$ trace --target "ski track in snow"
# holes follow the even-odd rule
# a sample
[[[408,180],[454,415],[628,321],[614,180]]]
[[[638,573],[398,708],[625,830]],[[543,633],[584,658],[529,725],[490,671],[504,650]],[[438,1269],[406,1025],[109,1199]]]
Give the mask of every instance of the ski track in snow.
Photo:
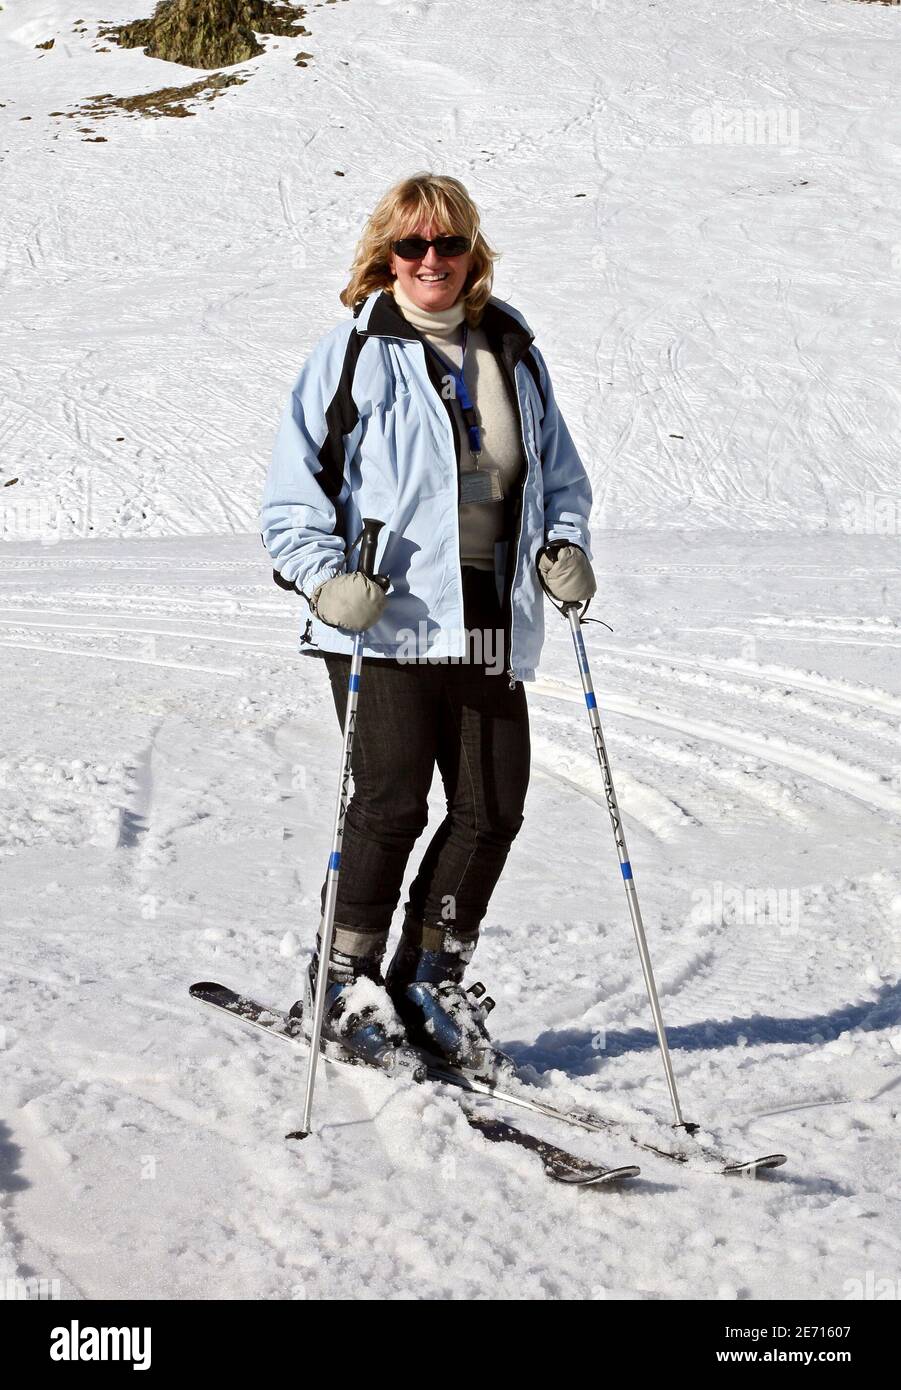
[[[58,1279],[74,1296],[337,1296],[386,1288],[415,1297],[478,1297],[489,1288],[514,1298],[670,1297],[674,1269],[701,1297],[838,1296],[856,1267],[892,1269],[899,1246],[892,1184],[899,1021],[895,942],[901,890],[889,856],[898,817],[892,787],[875,773],[897,761],[899,692],[893,667],[875,652],[852,678],[839,664],[798,667],[783,625],[745,657],[714,620],[725,599],[743,635],[769,581],[775,615],[798,606],[798,575],[778,558],[800,542],[769,539],[769,565],[722,563],[762,542],[742,536],[713,544],[707,561],[684,565],[672,540],[597,533],[596,545],[617,640],[590,626],[586,634],[686,1110],[737,1152],[786,1148],[793,1166],[754,1186],[679,1172],[646,1154],[634,1192],[574,1195],[550,1190],[528,1154],[498,1152],[472,1135],[450,1098],[327,1069],[318,1101],[322,1132],[293,1151],[281,1137],[299,1122],[303,1065],[289,1050],[219,1022],[186,998],[190,979],[215,975],[281,1004],[298,994],[315,922],[333,808],[339,735],[320,665],[295,653],[299,606],[273,592],[253,538],[59,544],[45,558],[45,585],[35,588],[34,551],[15,546],[0,556],[0,638],[37,639],[14,649],[7,704],[20,736],[0,761],[0,840],[7,899],[7,1051],[16,1064],[4,1081],[10,1163],[0,1218],[9,1268]],[[495,895],[476,970],[497,997],[496,1032],[551,1100],[576,1101],[628,1119],[651,1138],[667,1107],[567,630],[550,611],[546,662],[529,694],[535,758],[525,826]],[[615,1139],[565,1135],[539,1121],[537,1130],[611,1162],[631,1157]],[[834,607],[854,566],[846,563],[819,600]],[[715,614],[700,645],[680,616]],[[828,541],[805,540],[812,571]],[[666,606],[668,638],[652,626]],[[648,576],[643,548],[658,556]]]
[[[53,116],[104,84],[124,93],[186,79],[184,69],[147,61],[138,50],[94,54],[89,33],[38,54],[33,35],[72,29],[60,0],[15,0],[0,14],[0,46],[8,73],[7,138],[11,165],[3,214],[9,350],[4,359],[4,460],[20,479],[17,503],[40,500],[69,535],[172,535],[253,528],[256,500],[279,410],[306,349],[340,314],[335,294],[358,231],[359,212],[400,168],[451,164],[479,195],[489,232],[505,251],[497,287],[533,315],[571,425],[593,472],[600,521],[608,525],[801,528],[858,525],[858,512],[898,505],[893,435],[898,413],[892,247],[901,236],[886,130],[900,40],[894,17],[843,2],[783,7],[733,1],[715,22],[696,0],[652,21],[582,0],[565,16],[529,14],[505,0],[460,39],[446,25],[446,5],[318,6],[311,68],[297,72],[291,41],[268,41],[266,55],[240,67],[249,80],[184,122],[121,117],[92,122],[108,147],[84,141],[76,122]],[[772,138],[737,145],[698,138],[699,114],[738,111],[777,122]],[[417,104],[416,129],[404,130],[387,107],[381,71],[388,50],[393,70]],[[548,283],[544,247],[556,243],[566,224],[566,262]]]
[[[96,8],[81,35],[59,0],[9,0],[0,16],[5,85],[0,446],[0,572],[0,868],[2,875],[0,1277],[56,1278],[72,1297],[525,1299],[841,1297],[848,1279],[897,1277],[901,1244],[896,1174],[901,1016],[896,942],[901,924],[897,432],[897,268],[901,213],[892,163],[899,16],[876,5],[738,3],[636,12],[580,0],[559,14],[500,2],[463,25],[445,2],[320,5],[308,13],[310,68],[297,71],[292,41],[271,39],[241,85],[184,120],[53,118],[98,90],[130,95],[197,76],[126,50],[95,52]],[[273,588],[255,530],[263,469],[290,384],[310,346],[342,316],[337,297],[365,209],[392,179],[419,167],[451,168],[473,189],[500,250],[497,287],[530,317],[594,486],[595,613],[614,628],[585,631],[685,1110],[739,1154],[785,1149],[791,1166],[755,1184],[682,1173],[648,1154],[630,1190],[574,1193],[549,1186],[528,1154],[496,1149],[470,1132],[452,1098],[321,1068],[315,1136],[293,1149],[282,1137],[299,1123],[303,1064],[290,1050],[220,1022],[186,997],[192,979],[213,977],[281,1004],[295,998],[313,939],[334,804],[339,735],[322,667],[296,652],[301,606]],[[668,1107],[567,628],[550,611],[543,668],[529,695],[535,763],[524,825],[492,903],[475,969],[498,1001],[494,1031],[551,1100],[579,1102],[665,1136]],[[798,141],[723,146],[691,139],[698,111],[796,112]],[[609,1162],[631,1161],[627,1146],[547,1127],[547,1136]],[[398,125],[392,95],[402,84],[416,123]],[[134,19],[126,0],[110,0],[103,20]],[[107,143],[84,143],[78,124],[94,125]]]

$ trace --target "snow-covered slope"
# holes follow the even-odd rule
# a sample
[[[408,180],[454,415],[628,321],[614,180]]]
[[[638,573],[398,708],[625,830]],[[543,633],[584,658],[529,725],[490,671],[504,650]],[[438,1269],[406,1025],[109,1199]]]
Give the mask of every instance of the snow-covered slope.
[[[482,206],[488,235],[503,252],[496,288],[527,311],[555,372],[559,394],[596,483],[599,525],[803,529],[852,525],[862,494],[896,493],[901,243],[897,74],[901,61],[901,22],[892,9],[837,0],[732,0],[713,8],[699,0],[573,0],[565,6],[355,1],[310,6],[305,39],[266,38],[267,53],[238,69],[249,78],[188,118],[67,118],[89,95],[128,95],[196,81],[198,73],[96,40],[97,21],[136,18],[141,0],[87,0],[84,32],[58,0],[11,0],[0,15],[5,174],[0,234],[5,250],[4,476],[19,475],[18,494],[61,501],[75,518],[88,485],[94,534],[165,535],[251,528],[277,414],[304,353],[345,312],[336,301],[363,216],[390,181],[420,167],[450,170],[465,180]],[[314,54],[307,69],[293,63],[299,47]]]
[[[901,912],[896,836],[901,805],[899,627],[878,596],[899,591],[895,543],[861,538],[689,537],[608,534],[598,567],[604,613],[616,631],[586,628],[686,1112],[739,1152],[787,1150],[792,1165],[758,1184],[682,1173],[644,1154],[640,1184],[624,1193],[553,1190],[527,1155],[492,1147],[465,1128],[451,1099],[324,1070],[317,1096],[318,1135],[290,1154],[281,1136],[299,1123],[303,1063],[285,1048],[217,1020],[186,997],[192,978],[216,978],[282,1004],[295,998],[315,926],[331,818],[339,740],[324,671],[294,650],[295,606],[262,576],[253,537],[64,543],[54,548],[10,547],[0,558],[5,746],[0,763],[0,868],[3,884],[0,1087],[7,1160],[0,1224],[15,1266],[87,1296],[539,1298],[852,1296],[857,1278],[897,1278],[901,1240],[896,1176],[900,1026],[897,944]],[[542,678],[529,697],[536,758],[524,826],[492,905],[476,967],[498,1000],[494,1031],[553,1097],[667,1127],[667,1101],[565,624],[553,621]],[[585,1154],[629,1162],[630,1149],[609,1139],[575,1136]]]
[[[2,455],[0,595],[0,1277],[44,1278],[81,1297],[549,1299],[857,1297],[901,1268],[898,1194],[901,709],[897,480],[897,112],[887,102],[901,37],[897,11],[849,3],[573,3],[565,6],[345,2],[310,6],[307,69],[294,66],[295,42],[271,38],[246,80],[185,119],[52,117],[103,91],[123,95],[196,80],[198,74],[91,42],[100,12],[34,0],[11,0],[0,14],[4,125]],[[464,1125],[452,1100],[354,1073],[322,1072],[315,1136],[292,1153],[281,1137],[299,1122],[303,1064],[286,1049],[220,1023],[186,997],[192,979],[213,977],[284,1004],[295,997],[315,928],[340,745],[324,671],[295,651],[299,606],[272,586],[254,526],[260,486],[278,413],[303,353],[342,312],[336,298],[363,212],[391,179],[425,165],[457,172],[472,187],[503,256],[497,287],[530,315],[596,484],[597,613],[614,627],[585,629],[686,1112],[739,1152],[785,1149],[791,1166],[755,1184],[681,1172],[647,1155],[632,1189],[578,1193],[549,1186],[528,1155],[488,1145]],[[530,703],[535,761],[524,826],[492,905],[476,969],[498,1000],[493,1029],[548,1094],[666,1129],[667,1103],[566,627],[550,614],[547,652]],[[778,112],[788,145],[702,144],[732,110]],[[631,1161],[628,1147],[548,1129],[549,1136],[611,1161]],[[133,19],[141,8],[110,0],[103,19]]]

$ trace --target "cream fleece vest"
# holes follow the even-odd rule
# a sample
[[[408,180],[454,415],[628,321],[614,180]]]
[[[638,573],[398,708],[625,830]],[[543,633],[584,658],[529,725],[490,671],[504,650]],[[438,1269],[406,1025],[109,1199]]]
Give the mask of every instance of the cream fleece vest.
[[[478,466],[497,468],[505,497],[521,473],[522,458],[519,422],[498,362],[482,330],[469,328],[465,366],[466,385],[477,412],[482,435],[482,451]],[[495,567],[494,544],[504,538],[505,516],[504,501],[499,500],[485,503],[460,504],[459,513],[461,563],[493,571]],[[395,299],[405,318],[440,352],[458,368],[461,364],[464,311],[461,301],[442,311],[426,311],[414,303],[395,278],[392,287]],[[455,399],[452,405],[461,441],[461,472],[470,471],[474,465],[468,450],[466,429],[459,404]]]

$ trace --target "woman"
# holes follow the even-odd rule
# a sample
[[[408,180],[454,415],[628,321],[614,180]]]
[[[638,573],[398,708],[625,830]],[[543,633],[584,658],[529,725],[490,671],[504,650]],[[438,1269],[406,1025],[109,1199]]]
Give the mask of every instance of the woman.
[[[279,430],[262,506],[262,533],[280,583],[305,595],[311,611],[300,646],[323,656],[342,725],[353,633],[366,631],[352,767],[354,791],[346,814],[323,1037],[362,1059],[388,1066],[410,1063],[409,1046],[423,1047],[454,1065],[490,1075],[498,1063],[485,1026],[486,1009],[462,984],[491,895],[521,823],[531,758],[524,681],[533,680],[543,639],[542,586],[562,602],[585,602],[596,589],[589,559],[590,485],[555,400],[546,366],[520,313],[491,295],[494,255],[480,230],[478,212],[462,184],[450,177],[420,174],[391,188],[368,219],[342,301],[355,315],[321,339],[299,375]],[[400,943],[383,980],[383,959],[410,852],[427,823],[427,796],[436,764],[447,792],[447,815],[432,837],[409,891]],[[388,591],[352,567],[363,516],[383,520],[376,571],[391,578]],[[320,967],[317,948],[310,968],[309,991]]]

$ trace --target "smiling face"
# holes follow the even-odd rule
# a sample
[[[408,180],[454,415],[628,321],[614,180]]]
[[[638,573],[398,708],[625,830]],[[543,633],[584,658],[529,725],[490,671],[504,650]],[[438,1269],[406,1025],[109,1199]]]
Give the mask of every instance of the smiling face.
[[[435,312],[451,307],[463,291],[472,258],[470,253],[450,258],[439,256],[434,247],[429,247],[424,257],[414,261],[403,260],[392,252],[389,258],[390,269],[412,301],[420,308]],[[431,222],[421,222],[414,227],[405,229],[404,236],[419,236],[430,240],[445,233],[446,229],[437,226]]]

